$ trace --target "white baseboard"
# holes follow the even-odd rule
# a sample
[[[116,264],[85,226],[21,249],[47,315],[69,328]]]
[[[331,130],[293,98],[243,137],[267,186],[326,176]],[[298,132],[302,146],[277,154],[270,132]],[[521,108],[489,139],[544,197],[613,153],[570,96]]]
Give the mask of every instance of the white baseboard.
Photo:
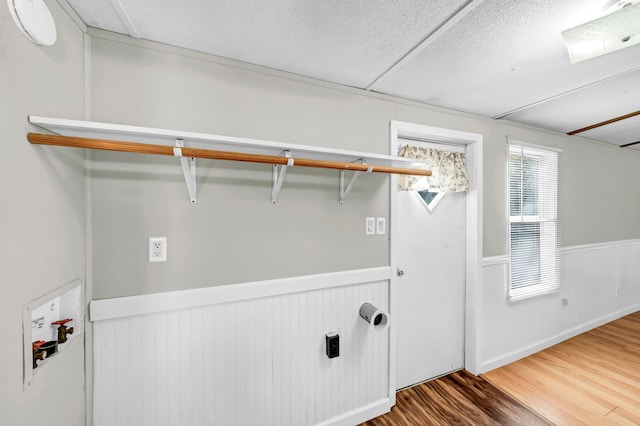
[[[389,412],[393,405],[388,397],[380,400],[330,419],[317,425],[318,426],[351,426],[362,423]]]
[[[640,311],[640,303],[589,322],[577,327],[575,327],[567,331],[524,348],[487,361],[481,364],[480,374],[490,371],[521,359],[583,333],[635,312]]]

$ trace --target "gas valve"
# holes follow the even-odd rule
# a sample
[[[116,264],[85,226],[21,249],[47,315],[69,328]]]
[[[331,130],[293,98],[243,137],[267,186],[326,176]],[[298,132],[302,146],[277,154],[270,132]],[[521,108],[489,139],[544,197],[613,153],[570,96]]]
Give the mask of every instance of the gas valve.
[[[53,322],[52,321],[52,325],[58,325],[58,343],[65,343],[67,340],[67,334],[73,334],[74,330],[74,327],[68,327],[65,325],[73,319],[68,318],[66,319],[60,320]]]
[[[43,340],[40,340],[32,342],[33,358],[33,369],[37,368],[37,360],[43,360],[47,357],[47,353],[46,350],[41,350],[40,348],[43,344],[47,343]]]

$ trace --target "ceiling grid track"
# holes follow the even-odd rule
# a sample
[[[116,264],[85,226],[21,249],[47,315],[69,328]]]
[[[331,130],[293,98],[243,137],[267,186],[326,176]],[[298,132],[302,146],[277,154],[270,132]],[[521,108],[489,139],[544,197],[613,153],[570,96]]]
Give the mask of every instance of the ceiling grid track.
[[[426,47],[436,40],[476,7],[484,0],[470,0],[463,5],[433,31],[388,68],[364,89],[372,92],[374,86],[381,80],[414,58]]]
[[[130,36],[134,38],[141,38],[139,31],[137,29],[133,23],[126,10],[122,4],[120,0],[109,0],[113,8],[117,14],[120,19],[122,23],[126,28]]]

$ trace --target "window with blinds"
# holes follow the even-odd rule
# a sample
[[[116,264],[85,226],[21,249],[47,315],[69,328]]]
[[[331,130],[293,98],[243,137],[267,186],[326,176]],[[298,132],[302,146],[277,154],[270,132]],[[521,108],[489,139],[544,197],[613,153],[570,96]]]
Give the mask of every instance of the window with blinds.
[[[516,142],[509,142],[508,179],[509,209],[508,244],[510,264],[509,273],[508,297],[511,301],[556,292],[560,289],[560,262],[558,250],[560,242],[558,215],[558,181],[559,151]]]

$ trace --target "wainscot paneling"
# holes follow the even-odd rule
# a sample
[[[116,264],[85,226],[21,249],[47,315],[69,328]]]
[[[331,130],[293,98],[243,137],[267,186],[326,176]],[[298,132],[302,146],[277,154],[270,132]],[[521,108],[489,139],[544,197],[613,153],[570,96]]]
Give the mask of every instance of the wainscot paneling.
[[[482,309],[483,314],[479,328],[479,339],[481,358],[481,373],[497,368],[640,309],[640,239],[563,248],[561,252],[562,258],[562,278],[561,291],[555,294],[508,303],[505,296],[508,274],[508,256],[485,258],[483,262]]]
[[[93,301],[90,306],[94,332],[94,426],[154,425],[276,425],[355,424],[388,411],[392,404],[390,396],[389,330],[375,331],[359,316],[360,305],[368,301],[385,310],[389,309],[390,268],[371,269],[159,294]],[[325,353],[325,335],[328,331],[340,334],[340,357],[329,359]]]

